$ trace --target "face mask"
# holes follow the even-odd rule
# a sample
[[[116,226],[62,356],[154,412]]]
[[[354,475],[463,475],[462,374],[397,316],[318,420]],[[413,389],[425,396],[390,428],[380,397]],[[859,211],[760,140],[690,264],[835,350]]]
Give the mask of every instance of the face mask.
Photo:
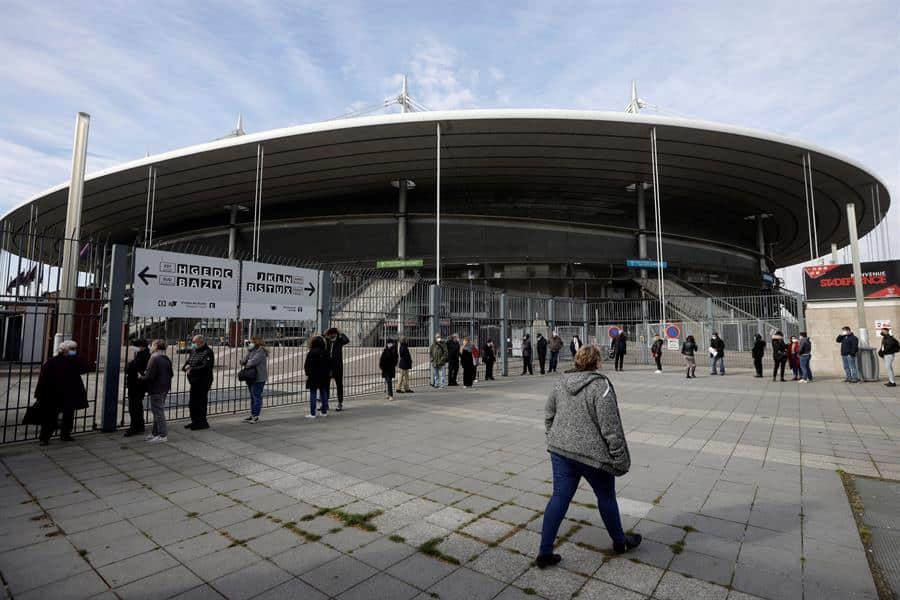
[[[436,342],[440,343],[442,340],[442,338],[436,338]]]
[[[387,348],[392,348],[394,344],[390,343],[388,345],[387,343]]]
[[[191,349],[197,349],[198,347],[199,346],[195,343],[191,343]]]
[[[851,331],[845,330],[841,333],[843,333],[843,335],[849,335]]]
[[[68,356],[76,356],[77,352],[76,350],[69,350],[68,352]]]

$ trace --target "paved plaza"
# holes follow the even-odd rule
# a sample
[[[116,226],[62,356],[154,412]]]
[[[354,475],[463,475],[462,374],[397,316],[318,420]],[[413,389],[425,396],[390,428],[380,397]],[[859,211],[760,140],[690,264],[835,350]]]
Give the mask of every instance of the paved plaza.
[[[629,371],[612,374],[633,459],[632,471],[617,482],[624,525],[644,535],[644,543],[633,554],[614,558],[590,490],[580,489],[560,531],[562,564],[543,571],[532,566],[551,478],[543,432],[543,405],[556,377],[508,377],[473,389],[421,390],[389,404],[380,398],[348,399],[349,411],[314,420],[304,420],[305,404],[265,410],[258,425],[239,423],[240,415],[214,418],[211,431],[188,432],[175,422],[168,444],[151,446],[138,439],[102,434],[81,435],[70,445],[54,440],[46,450],[29,443],[0,449],[0,568],[7,595],[16,598],[295,598],[476,600],[494,598],[707,600],[878,598],[867,560],[838,471],[900,480],[900,395],[879,384],[847,385],[832,380],[803,385],[755,379],[747,372],[685,380],[680,372]]]

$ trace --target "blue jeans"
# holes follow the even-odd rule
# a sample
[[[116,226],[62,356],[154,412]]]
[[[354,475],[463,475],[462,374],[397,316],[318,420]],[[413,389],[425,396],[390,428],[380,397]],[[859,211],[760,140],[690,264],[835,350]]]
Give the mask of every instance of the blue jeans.
[[[314,416],[316,415],[317,405],[317,400],[321,400],[321,410],[322,414],[327,414],[328,410],[328,400],[329,390],[327,386],[319,389],[313,388],[309,390],[310,402],[310,414]]]
[[[248,384],[251,400],[251,416],[256,417],[260,416],[262,405],[262,396],[265,382],[249,382]]]
[[[800,375],[802,379],[811,380],[813,379],[811,371],[810,366],[811,355],[800,355]]]
[[[447,387],[447,367],[448,366],[444,365],[440,367],[432,367],[432,382],[434,387],[443,388]]]
[[[559,351],[550,351],[549,368],[549,372],[556,372],[558,365]]]
[[[615,478],[610,474],[597,468],[589,466],[550,452],[553,475],[553,494],[547,505],[544,515],[539,555],[551,554],[559,528],[582,477],[586,479],[595,492],[600,515],[607,530],[614,542],[624,542],[625,538],[615,494]]]
[[[858,381],[859,378],[856,361],[856,356],[846,355],[842,355],[842,359],[843,367],[845,371],[846,379],[853,382]]]
[[[716,366],[718,363],[718,369],[720,374],[725,375],[725,367],[724,356],[719,356],[717,357],[713,357],[711,365],[711,373],[714,374],[716,373]]]

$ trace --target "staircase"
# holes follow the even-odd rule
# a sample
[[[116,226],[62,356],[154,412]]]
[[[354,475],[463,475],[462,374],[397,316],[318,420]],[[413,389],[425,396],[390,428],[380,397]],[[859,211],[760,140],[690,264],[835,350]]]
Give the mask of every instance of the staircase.
[[[685,320],[704,321],[710,317],[710,307],[712,317],[717,320],[740,319],[754,319],[754,316],[728,304],[672,277],[667,277],[664,281],[667,312],[673,312]],[[658,300],[660,296],[658,280],[649,278],[644,281],[638,279],[634,280],[639,285],[643,284],[644,289]]]
[[[364,285],[360,290],[349,297],[332,317],[332,323],[348,336],[354,345],[366,345],[373,342],[373,338],[380,330],[381,326],[386,318],[396,317],[396,310],[402,299],[414,289],[416,281],[405,279],[375,279]]]

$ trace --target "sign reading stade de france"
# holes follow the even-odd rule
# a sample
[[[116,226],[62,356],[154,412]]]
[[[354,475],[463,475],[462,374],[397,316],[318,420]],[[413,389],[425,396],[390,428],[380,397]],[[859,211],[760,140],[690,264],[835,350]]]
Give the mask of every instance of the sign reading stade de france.
[[[244,261],[241,267],[241,318],[292,320],[312,320],[316,318],[319,278],[319,271],[311,269],[292,267]]]
[[[140,317],[185,317],[232,318],[237,317],[239,261],[233,260],[139,248],[135,250],[134,259],[133,298],[133,315]]]
[[[853,269],[852,264],[833,264],[804,267],[804,284],[807,300],[811,301],[824,300],[852,300],[855,296]],[[900,260],[892,260],[861,263],[861,272],[864,297],[871,299],[900,297]]]

